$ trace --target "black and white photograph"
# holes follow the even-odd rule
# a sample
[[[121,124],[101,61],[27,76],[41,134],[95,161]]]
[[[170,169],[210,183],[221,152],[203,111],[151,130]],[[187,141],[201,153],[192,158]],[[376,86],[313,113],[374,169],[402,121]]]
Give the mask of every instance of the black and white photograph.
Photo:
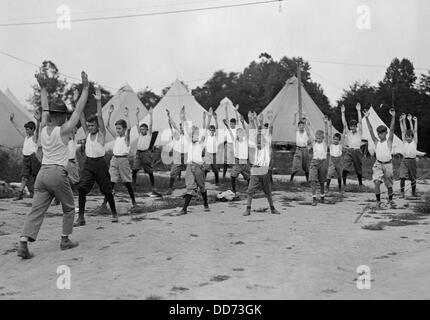
[[[0,300],[168,300],[163,316],[217,319],[240,316],[270,319],[262,301],[321,300],[430,300],[430,2],[425,0],[97,0],[0,0]],[[210,301],[211,307],[192,306],[200,300]]]

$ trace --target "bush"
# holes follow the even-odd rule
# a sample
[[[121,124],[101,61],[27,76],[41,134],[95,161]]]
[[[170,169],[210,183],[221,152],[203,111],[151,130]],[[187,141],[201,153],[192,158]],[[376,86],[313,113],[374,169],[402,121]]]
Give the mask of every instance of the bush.
[[[22,164],[22,156],[21,149],[0,149],[0,180],[3,180],[7,182],[19,182],[21,178]]]

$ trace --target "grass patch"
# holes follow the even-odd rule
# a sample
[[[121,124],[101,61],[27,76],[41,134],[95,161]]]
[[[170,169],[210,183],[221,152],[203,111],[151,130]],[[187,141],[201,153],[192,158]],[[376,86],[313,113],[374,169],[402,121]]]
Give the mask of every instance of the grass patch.
[[[421,215],[430,215],[430,194],[427,194],[425,197],[423,202],[417,204],[414,208],[414,212],[415,212]]]

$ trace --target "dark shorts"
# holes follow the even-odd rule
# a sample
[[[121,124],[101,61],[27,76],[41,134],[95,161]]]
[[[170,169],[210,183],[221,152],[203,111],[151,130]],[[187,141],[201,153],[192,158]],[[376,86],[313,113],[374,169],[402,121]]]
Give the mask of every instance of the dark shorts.
[[[400,179],[410,179],[411,181],[415,181],[417,177],[417,168],[416,159],[407,158],[403,158],[400,165]]]
[[[112,192],[111,180],[108,167],[106,161],[104,157],[95,158],[91,158],[87,157],[85,160],[80,179],[78,186],[80,190],[83,190],[86,194],[90,192],[93,187],[95,182],[99,185],[100,191],[104,194]]]
[[[236,158],[235,160],[235,164],[233,166],[231,173],[231,177],[233,178],[237,178],[241,173],[244,178],[244,179],[249,180],[250,176],[250,166],[247,161],[248,160],[240,160]]]
[[[296,150],[293,159],[292,172],[297,172],[301,170],[302,170],[306,173],[310,172],[309,171],[309,151],[307,147],[296,147]]]
[[[214,172],[218,172],[217,157],[217,153],[211,153],[206,151],[205,154],[204,159],[205,163],[204,166],[206,171],[210,171],[211,168]]]
[[[323,183],[326,181],[328,168],[327,167],[327,159],[312,159],[311,162],[310,167],[309,180],[312,182],[316,182]]]
[[[267,195],[271,194],[272,190],[272,186],[270,173],[269,172],[263,175],[252,175],[250,176],[250,180],[247,191],[248,195],[252,196],[253,195],[259,190],[263,190],[263,192]]]
[[[344,162],[344,166],[343,170],[349,172],[356,171],[354,172],[358,175],[362,175],[362,161],[363,153],[362,155],[361,149],[357,149],[345,148]]]
[[[152,160],[152,155],[150,151],[148,150],[143,151],[139,150],[137,150],[135,158],[133,164],[133,170],[139,170],[143,169],[147,174],[153,173]]]
[[[32,177],[36,177],[41,167],[41,164],[36,155],[34,153],[28,156],[23,156],[23,163],[22,168],[21,177],[29,178]]]
[[[205,186],[205,181],[204,168],[203,164],[199,164],[191,163],[186,166],[186,173],[185,177],[186,189],[187,189],[186,193],[193,196],[196,196],[198,190],[202,193],[206,191]]]
[[[340,179],[342,176],[342,156],[336,157],[330,156],[329,162],[327,179],[330,179],[335,178]]]

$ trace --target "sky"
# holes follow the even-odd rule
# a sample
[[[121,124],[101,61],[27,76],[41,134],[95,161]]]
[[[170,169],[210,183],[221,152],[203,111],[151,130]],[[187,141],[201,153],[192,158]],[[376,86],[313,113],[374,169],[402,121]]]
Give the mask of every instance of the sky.
[[[268,52],[276,61],[284,56],[300,56],[310,62],[312,80],[320,83],[332,105],[355,80],[368,81],[375,85],[383,78],[386,68],[394,57],[411,59],[418,75],[430,68],[430,18],[430,0],[283,0],[279,11],[279,1],[249,6],[164,15],[156,15],[114,20],[74,22],[74,18],[82,18],[157,12],[255,2],[265,0],[105,0],[101,1],[67,0],[26,1],[22,0],[0,0],[0,91],[10,88],[20,101],[24,101],[31,95],[36,67],[13,59],[1,53],[1,51],[37,65],[46,59],[52,60],[63,73],[79,79],[81,70],[86,70],[90,79],[106,87],[113,93],[125,83],[129,84],[137,91],[148,87],[158,94],[177,78],[187,83],[190,89],[203,84],[217,70],[240,72],[262,52]],[[54,21],[58,18],[57,7],[67,5],[71,11],[71,22],[70,29],[59,30],[56,23],[20,26],[1,26],[7,22]],[[377,65],[382,67],[349,66],[337,63]]]

